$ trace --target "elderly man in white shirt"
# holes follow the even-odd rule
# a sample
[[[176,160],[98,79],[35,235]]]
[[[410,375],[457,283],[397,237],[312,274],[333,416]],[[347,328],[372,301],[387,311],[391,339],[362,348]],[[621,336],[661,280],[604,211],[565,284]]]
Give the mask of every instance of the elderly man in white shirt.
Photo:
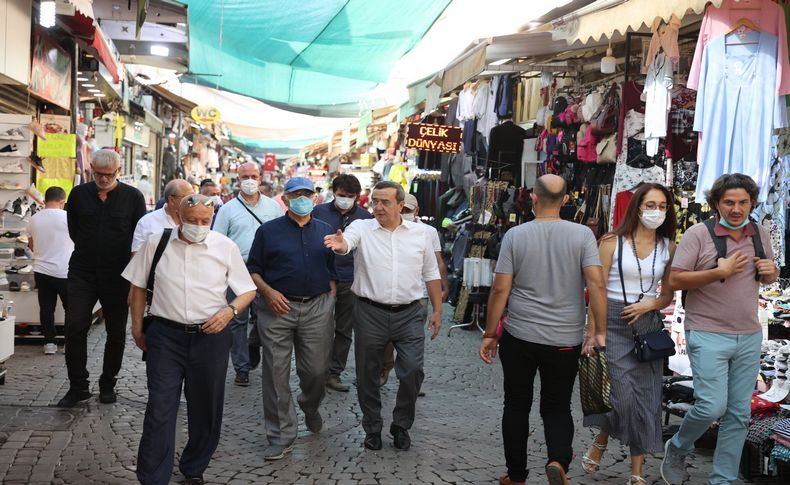
[[[232,338],[228,325],[232,318],[253,301],[256,289],[236,244],[228,238],[210,230],[214,201],[202,195],[191,195],[183,199],[180,205],[180,224],[177,230],[167,229],[150,237],[132,259],[122,274],[133,286],[131,305],[132,335],[138,347],[147,353],[146,375],[149,394],[138,453],[137,476],[142,484],[166,484],[170,482],[174,458],[175,436],[182,384],[189,411],[188,430],[189,438],[181,456],[179,467],[189,485],[203,484],[203,474],[219,442],[223,412],[225,381]],[[237,296],[229,304],[224,294],[229,287]],[[153,286],[148,313],[146,295],[148,286]],[[143,323],[147,312],[151,323],[144,329]],[[156,253],[161,256],[153,270]]]
[[[391,341],[397,351],[395,370],[400,383],[390,431],[397,449],[408,450],[412,444],[408,431],[414,422],[416,401],[424,376],[424,346],[425,334],[422,326],[426,319],[426,307],[420,304],[424,281],[433,307],[428,325],[432,332],[432,338],[436,337],[441,327],[442,311],[442,294],[440,274],[433,248],[432,235],[427,226],[402,219],[401,214],[406,193],[398,183],[386,181],[375,185],[371,200],[375,219],[354,221],[344,232],[325,237],[325,244],[339,255],[355,249],[355,272],[352,290],[359,298],[353,312],[358,398],[363,415],[362,425],[366,433],[364,444],[367,449],[378,450],[382,448],[381,432],[383,425],[379,382],[385,345]]]
[[[161,234],[164,229],[169,228],[177,228],[179,221],[178,216],[179,204],[183,198],[194,193],[194,188],[187,180],[181,179],[174,179],[167,183],[164,189],[163,194],[165,201],[164,207],[153,211],[143,216],[137,223],[134,234],[131,249],[133,253],[139,251],[151,234]]]

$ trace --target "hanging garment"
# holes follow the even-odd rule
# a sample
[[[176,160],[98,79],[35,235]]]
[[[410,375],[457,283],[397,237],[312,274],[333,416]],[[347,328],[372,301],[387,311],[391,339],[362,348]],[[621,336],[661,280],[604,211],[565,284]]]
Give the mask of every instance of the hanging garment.
[[[643,114],[645,111],[645,106],[641,99],[644,86],[634,81],[623,82],[618,123],[617,146],[619,155],[624,145],[623,129],[625,118],[628,112],[632,110]]]
[[[463,89],[459,94],[459,98],[456,113],[456,119],[461,122],[463,122],[474,118],[474,100],[475,92],[472,90],[471,85]]]
[[[631,167],[625,164],[619,164],[616,168],[612,189],[612,193],[617,194],[626,191],[632,191],[638,184],[642,182],[663,184],[665,177],[665,170],[658,166],[643,169]]]
[[[676,68],[680,57],[678,43],[678,32],[681,25],[681,21],[674,13],[666,25],[662,25],[663,19],[657,16],[653,23],[651,30],[653,34],[645,61],[642,67],[642,73],[647,74],[651,67],[655,58],[659,52],[665,53],[671,61],[672,66]]]
[[[693,125],[697,94],[696,91],[683,87],[678,86],[672,90],[671,101],[671,106],[669,116],[669,126],[667,132],[666,144],[673,160],[679,160],[691,155],[695,161],[698,142],[698,136],[693,130]]]
[[[523,141],[526,137],[526,131],[511,121],[507,121],[491,130],[489,153],[488,157],[490,162],[488,167],[498,168],[502,171],[508,171],[513,175],[515,187],[521,187],[521,161],[523,149]]]
[[[671,59],[661,51],[656,56],[648,71],[642,96],[645,102],[645,138],[647,142],[647,155],[652,156],[657,154],[659,138],[666,137],[668,114],[671,103],[671,98],[670,94],[673,86],[673,69]]]
[[[500,77],[497,89],[496,100],[496,113],[500,119],[512,118],[513,114],[513,106],[514,84],[515,80],[513,74],[507,74]]]
[[[704,16],[688,79],[687,86],[698,91],[705,77],[701,73],[704,54],[712,40],[729,33],[738,20],[745,17],[752,21],[762,32],[772,34],[778,38],[778,55],[774,57],[777,74],[775,85],[773,89],[778,95],[790,94],[790,60],[788,60],[788,45],[787,30],[784,12],[782,8],[771,0],[749,0],[749,5],[754,8],[750,10],[739,9],[739,2],[735,0],[724,0],[719,8],[715,8],[709,5]]]
[[[479,116],[477,129],[483,136],[486,143],[490,145],[490,131],[497,125],[498,119],[495,109],[496,101],[496,92],[495,87],[497,83],[496,79],[491,82],[486,84],[485,86],[478,89],[486,98],[485,109]]]
[[[700,168],[696,198],[699,203],[705,200],[704,193],[722,173],[741,173],[751,176],[763,189],[767,179],[771,162],[772,129],[786,126],[786,112],[783,100],[775,94],[777,67],[776,57],[778,52],[777,37],[765,32],[754,32],[748,35],[757,43],[749,45],[726,45],[729,36],[721,36],[708,43],[700,65],[700,80],[694,124],[694,130],[702,133],[698,157]],[[766,191],[762,189],[759,201],[765,200]]]

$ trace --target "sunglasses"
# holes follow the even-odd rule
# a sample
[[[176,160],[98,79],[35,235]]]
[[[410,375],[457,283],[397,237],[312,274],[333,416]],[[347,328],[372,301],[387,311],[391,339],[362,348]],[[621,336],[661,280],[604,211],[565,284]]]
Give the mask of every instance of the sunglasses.
[[[95,171],[93,172],[94,178],[113,178],[118,174],[118,170],[115,171],[111,173],[104,173]]]
[[[207,207],[213,208],[215,204],[213,199],[207,198],[202,198],[195,195],[186,197],[186,201],[187,205],[191,208],[201,204]]]

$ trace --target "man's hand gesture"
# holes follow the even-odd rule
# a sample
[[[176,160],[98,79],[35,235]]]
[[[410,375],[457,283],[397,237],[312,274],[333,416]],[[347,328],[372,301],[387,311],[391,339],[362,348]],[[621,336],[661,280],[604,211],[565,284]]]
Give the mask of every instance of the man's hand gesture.
[[[329,235],[325,236],[324,241],[325,246],[330,249],[334,252],[340,254],[346,254],[348,251],[348,245],[344,238],[342,231],[338,230],[335,235]]]

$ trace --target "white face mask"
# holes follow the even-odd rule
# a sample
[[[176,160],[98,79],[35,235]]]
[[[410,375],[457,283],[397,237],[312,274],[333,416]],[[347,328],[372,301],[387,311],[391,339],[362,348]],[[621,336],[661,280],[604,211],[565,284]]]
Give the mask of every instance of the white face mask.
[[[402,213],[401,215],[403,220],[405,221],[414,222],[416,221],[416,217],[415,213],[411,212],[413,213]]]
[[[246,179],[240,182],[240,187],[242,192],[247,195],[250,196],[258,193],[259,182],[254,179]]]
[[[643,210],[640,219],[643,225],[650,230],[654,230],[660,227],[664,222],[666,218],[666,213],[663,211],[657,209],[655,210]]]
[[[223,205],[222,198],[219,196],[216,195],[209,198],[214,202],[215,207],[219,207],[219,206]]]
[[[203,241],[207,236],[210,230],[210,226],[198,225],[186,223],[183,223],[181,227],[181,232],[184,237],[189,241],[193,243],[199,243]]]
[[[335,204],[339,209],[343,210],[347,210],[352,208],[355,202],[355,198],[337,196],[335,199]]]

